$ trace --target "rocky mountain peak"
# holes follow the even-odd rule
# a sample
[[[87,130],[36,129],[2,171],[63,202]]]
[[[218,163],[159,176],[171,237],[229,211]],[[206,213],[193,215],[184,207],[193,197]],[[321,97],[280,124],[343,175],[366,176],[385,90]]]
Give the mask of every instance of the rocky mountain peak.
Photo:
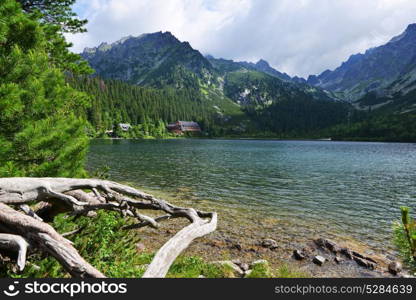
[[[400,41],[407,40],[412,39],[410,40],[416,39],[416,23],[412,24],[410,24],[403,33],[397,36],[392,38],[389,43],[395,43]]]
[[[269,63],[263,59],[261,59],[255,64],[259,67],[270,67]]]
[[[402,76],[406,77],[402,81],[407,78],[412,78],[415,71],[414,57],[416,57],[416,24],[410,24],[403,33],[391,39],[387,44],[369,49],[362,54],[361,53],[350,56],[350,58],[333,71],[326,71],[317,76],[310,76],[307,83],[335,92],[342,92],[345,99],[355,101],[370,92],[375,92],[378,94],[385,94],[390,84],[398,81]]]
[[[406,32],[409,32],[416,33],[416,23],[412,23],[414,24],[409,24],[406,30]]]

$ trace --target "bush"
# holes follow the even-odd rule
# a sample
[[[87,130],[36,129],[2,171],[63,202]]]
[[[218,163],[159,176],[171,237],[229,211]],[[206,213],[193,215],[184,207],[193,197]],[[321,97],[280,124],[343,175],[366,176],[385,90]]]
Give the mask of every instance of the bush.
[[[401,222],[395,222],[393,225],[394,239],[394,243],[398,249],[403,262],[415,271],[416,271],[416,224],[415,220],[410,217],[410,209],[407,207],[401,207],[401,213],[402,215]]]

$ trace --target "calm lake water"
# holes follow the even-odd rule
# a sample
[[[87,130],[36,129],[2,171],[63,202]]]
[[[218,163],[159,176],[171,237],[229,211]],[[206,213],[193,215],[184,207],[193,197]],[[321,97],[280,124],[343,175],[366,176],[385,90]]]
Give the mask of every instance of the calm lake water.
[[[145,141],[111,140],[97,140],[92,143],[88,162],[90,169],[106,165],[110,167],[111,180],[130,182],[148,190],[159,190],[167,193],[185,190],[197,204],[198,199],[211,201],[229,210],[243,208],[258,216],[285,220],[285,225],[280,228],[282,235],[288,240],[306,238],[310,234],[353,238],[366,244],[375,249],[392,249],[391,223],[400,217],[399,206],[406,205],[416,209],[416,144],[362,143],[354,142],[229,140],[202,140],[185,139],[179,140]]]

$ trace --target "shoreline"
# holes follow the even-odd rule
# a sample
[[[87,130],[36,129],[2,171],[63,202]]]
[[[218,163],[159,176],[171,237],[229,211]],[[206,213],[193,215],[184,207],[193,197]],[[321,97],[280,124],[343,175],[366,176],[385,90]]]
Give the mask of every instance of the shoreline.
[[[334,142],[357,143],[370,143],[403,144],[416,144],[416,141],[394,141],[388,140],[366,139],[337,139],[315,138],[317,139],[309,138],[290,138],[262,137],[205,137],[180,137],[158,138],[115,138],[90,138],[90,140],[122,140],[145,141],[151,141],[174,140],[211,140],[234,141],[238,140],[253,141],[297,141]]]
[[[280,221],[266,218],[263,225],[256,217],[248,215],[244,212],[227,211],[209,201],[196,201],[184,198],[178,195],[169,195],[165,192],[160,190],[150,190],[146,188],[141,189],[146,192],[178,205],[203,209],[209,206],[211,210],[216,210],[219,216],[219,225],[215,232],[194,242],[182,255],[199,256],[208,262],[228,260],[240,260],[247,263],[258,260],[266,259],[272,267],[277,268],[283,265],[287,265],[312,276],[321,278],[332,277],[340,278],[367,277],[391,277],[387,270],[388,261],[392,259],[391,254],[376,253],[373,249],[361,241],[348,237],[321,236],[318,232],[309,238],[299,241],[299,236],[292,236],[291,240],[283,239],[274,228],[275,223]],[[334,262],[335,256],[324,249],[320,249],[314,246],[314,240],[319,238],[329,239],[342,247],[346,247],[357,253],[373,258],[378,264],[375,270],[368,269],[347,260],[341,265]],[[143,229],[143,243],[150,251],[156,251],[169,237],[187,223],[176,221],[162,224],[160,232],[147,228]],[[298,261],[293,256],[293,250],[302,250],[322,255],[328,259],[327,263],[322,266],[318,266],[309,259]],[[262,247],[261,242],[267,239],[277,240],[278,248],[272,249]]]

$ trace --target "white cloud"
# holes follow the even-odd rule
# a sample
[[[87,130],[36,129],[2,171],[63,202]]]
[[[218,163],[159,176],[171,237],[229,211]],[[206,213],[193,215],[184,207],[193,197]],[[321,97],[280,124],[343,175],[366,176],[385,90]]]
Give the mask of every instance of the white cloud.
[[[194,48],[218,57],[253,61],[263,58],[269,61],[276,68],[289,74],[305,76],[318,73],[328,68],[332,69],[336,67],[350,55],[387,42],[391,37],[402,32],[408,24],[416,22],[416,1],[412,0],[227,0],[78,0],[76,7],[81,16],[89,19],[88,33],[68,36],[69,40],[74,43],[74,51],[81,51],[85,47],[96,46],[102,42],[112,42],[126,36],[158,31],[170,31],[181,40],[189,41]]]

